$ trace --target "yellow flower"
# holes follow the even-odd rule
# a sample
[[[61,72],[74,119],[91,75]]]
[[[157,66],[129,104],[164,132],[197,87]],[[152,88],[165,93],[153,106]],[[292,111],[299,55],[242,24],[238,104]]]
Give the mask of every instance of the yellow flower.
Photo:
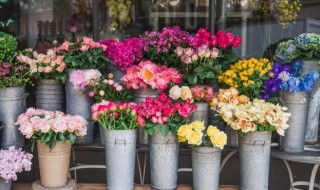
[[[178,129],[177,133],[178,137],[178,141],[181,142],[185,142],[187,141],[186,137],[188,134],[192,129],[191,125],[183,125]]]
[[[186,137],[188,141],[188,144],[196,145],[200,145],[202,143],[202,139],[203,133],[199,131],[192,131],[194,130],[190,131]]]
[[[209,138],[213,136],[218,132],[219,132],[219,129],[217,127],[210,125],[207,130],[206,133],[206,134]]]
[[[204,122],[197,120],[193,122],[189,125],[191,125],[193,130],[196,130],[201,132],[201,131],[205,129]]]
[[[248,99],[248,97],[244,95],[240,95],[238,98],[240,104],[244,104],[248,102],[250,99],[249,97]]]
[[[223,132],[220,131],[218,132],[213,136],[210,138],[211,142],[215,148],[216,147],[223,149],[227,142],[227,135]]]
[[[190,99],[192,102],[193,98],[192,93],[189,87],[185,86],[182,86],[181,89],[181,98],[184,100]]]

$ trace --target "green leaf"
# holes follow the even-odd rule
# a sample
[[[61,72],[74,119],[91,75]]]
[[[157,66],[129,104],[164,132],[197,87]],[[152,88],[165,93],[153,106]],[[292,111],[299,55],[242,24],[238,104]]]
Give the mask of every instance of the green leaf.
[[[196,68],[195,67],[194,71],[199,74],[200,73],[204,71],[204,68],[200,66]]]
[[[197,84],[197,75],[188,75],[187,80],[188,80],[188,84],[189,82],[192,86],[193,85]]]
[[[206,73],[206,78],[207,78],[211,79],[215,77],[214,73],[211,71],[210,71]]]
[[[164,135],[162,136],[167,136],[169,132],[169,126],[167,125],[156,124],[154,128],[154,131],[159,132],[157,133]]]
[[[65,142],[66,138],[65,139],[64,133],[60,133],[59,136],[59,140],[63,142]]]

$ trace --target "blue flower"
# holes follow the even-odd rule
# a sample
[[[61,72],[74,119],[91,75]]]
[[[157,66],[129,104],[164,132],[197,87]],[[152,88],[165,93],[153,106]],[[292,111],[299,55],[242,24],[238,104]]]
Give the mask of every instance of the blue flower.
[[[292,77],[294,78],[290,78],[288,81],[288,88],[289,92],[294,92],[301,91],[300,84],[300,78]]]

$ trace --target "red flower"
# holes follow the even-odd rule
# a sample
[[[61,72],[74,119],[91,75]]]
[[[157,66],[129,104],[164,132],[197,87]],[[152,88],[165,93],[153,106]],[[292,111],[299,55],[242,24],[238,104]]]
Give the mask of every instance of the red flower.
[[[145,119],[143,117],[139,116],[138,115],[137,120],[138,124],[142,127],[145,127]]]
[[[233,42],[232,45],[235,49],[236,48],[240,45],[242,40],[241,39],[240,37],[235,37]]]

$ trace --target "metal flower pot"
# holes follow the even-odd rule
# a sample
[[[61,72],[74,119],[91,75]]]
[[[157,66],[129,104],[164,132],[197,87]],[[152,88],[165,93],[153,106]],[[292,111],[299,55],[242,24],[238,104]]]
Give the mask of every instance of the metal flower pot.
[[[161,134],[154,132],[151,137],[150,142],[150,158],[151,180],[151,185],[153,189],[158,190],[168,190],[175,189],[177,186],[178,169],[179,151],[179,144],[177,140],[177,135],[171,132],[166,136],[162,136]]]
[[[268,190],[269,167],[270,159],[271,140],[271,136],[272,132],[270,131],[265,131],[261,132],[258,131],[254,132],[248,133],[241,137],[240,136],[239,143],[240,169],[240,190]]]
[[[89,121],[91,118],[91,107],[94,103],[94,99],[90,97],[89,97],[88,93],[84,92],[81,93],[81,91],[77,89],[75,89],[72,83],[68,80],[67,79],[66,86],[66,113],[69,114],[73,115],[77,114],[82,116],[83,117],[88,120],[87,133],[84,137],[77,137],[76,142],[76,144],[89,144],[93,142],[94,128],[94,123]],[[77,70],[71,69],[69,69],[68,72],[69,76],[70,75]]]
[[[36,101],[36,107],[39,109],[43,109],[49,111],[60,111],[64,112],[65,108],[64,95],[65,93],[64,86],[61,82],[51,79],[41,79],[37,81]]]
[[[114,190],[132,190],[134,187],[134,179],[135,163],[136,149],[137,131],[136,129],[130,130],[110,130],[104,129],[105,141],[105,149],[106,167],[106,171],[107,189]]]
[[[309,98],[309,93],[305,92],[294,92],[296,93],[286,91],[282,91],[280,94],[281,99],[283,102],[285,107],[287,107],[291,115],[288,121],[289,127],[285,132],[285,136],[280,136],[279,141],[279,146],[280,150],[289,153],[300,153],[304,151],[304,147],[306,127],[308,114]]]
[[[146,96],[147,98],[148,96],[154,98],[159,96],[160,92],[159,90],[155,89],[147,88],[146,90],[142,89],[134,90],[134,98],[135,96],[134,102],[138,104],[146,100]],[[149,144],[149,138],[144,128],[140,127],[138,129],[138,136],[137,140],[138,144],[144,145]]]
[[[229,126],[228,125],[225,129],[225,132],[228,138],[227,139],[227,145],[228,147],[237,148],[239,147],[239,131],[233,129]]]
[[[19,126],[15,125],[18,116],[24,112],[25,112],[26,104],[25,105],[27,95],[28,95],[25,91],[25,86],[19,87],[11,87],[0,89],[0,121],[2,121],[2,124],[0,132],[0,149],[7,149],[11,146],[21,147],[24,146],[24,136],[18,131]]]
[[[318,79],[318,80],[313,86],[312,90],[310,94],[310,98],[308,112],[307,124],[306,125],[305,143],[310,144],[316,144],[318,139],[319,122],[320,110],[320,79]],[[320,70],[318,64],[318,60],[304,60],[300,62],[304,63],[303,64],[302,69],[302,74],[306,74],[312,71],[312,70],[319,71],[320,73]]]
[[[197,147],[192,150],[192,163],[193,185],[193,189],[198,190],[217,190],[219,185],[220,166],[221,156],[221,149],[219,148],[207,147]]]
[[[124,76],[125,72],[125,71],[120,69],[120,68],[115,65],[111,64],[107,64],[106,67],[107,73],[112,73],[113,75],[113,80],[116,82],[121,82],[121,78]]]
[[[0,189],[3,190],[11,190],[12,182],[10,179],[7,183],[7,181],[0,177]]]
[[[204,126],[208,127],[208,116],[209,106],[207,102],[198,102],[194,104],[197,105],[197,110],[196,110],[191,114],[190,118],[190,122],[196,121],[197,120],[202,121],[204,122]]]

